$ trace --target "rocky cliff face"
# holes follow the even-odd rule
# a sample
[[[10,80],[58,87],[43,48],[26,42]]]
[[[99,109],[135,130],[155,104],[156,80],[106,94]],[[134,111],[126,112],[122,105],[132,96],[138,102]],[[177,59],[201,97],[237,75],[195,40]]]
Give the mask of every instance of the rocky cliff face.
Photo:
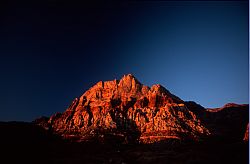
[[[147,142],[153,142],[169,138],[174,139],[198,139],[202,136],[205,136],[210,134],[209,130],[203,126],[201,122],[192,111],[190,111],[184,103],[184,101],[172,94],[162,86],[158,84],[150,87],[142,85],[133,75],[129,74],[124,76],[119,80],[108,81],[104,82],[100,81],[78,98],[76,98],[64,113],[58,113],[50,117],[48,121],[43,122],[43,126],[66,138],[76,138],[79,140],[88,140],[94,137],[105,137],[106,134],[118,136],[126,142],[134,141]]]
[[[168,139],[181,140],[199,140],[204,137],[216,134],[220,132],[212,125],[219,124],[219,128],[224,128],[223,123],[220,118],[225,118],[220,114],[227,110],[208,110],[193,102],[185,102],[176,96],[172,94],[162,86],[158,84],[150,87],[141,84],[133,75],[129,74],[124,76],[119,80],[108,81],[104,82],[100,81],[88,90],[81,96],[75,99],[65,112],[56,114],[52,116],[47,120],[43,118],[37,121],[37,123],[49,130],[60,135],[65,138],[76,139],[77,141],[96,140],[110,140],[123,142],[127,143],[132,142],[151,143]],[[229,115],[235,112],[229,112],[226,117],[230,120]]]

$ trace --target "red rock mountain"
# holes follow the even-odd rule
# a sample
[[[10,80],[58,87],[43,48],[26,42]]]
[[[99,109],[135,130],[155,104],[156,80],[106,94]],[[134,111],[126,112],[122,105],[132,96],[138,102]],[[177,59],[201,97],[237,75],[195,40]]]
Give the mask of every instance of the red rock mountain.
[[[124,76],[119,80],[107,81],[103,82],[102,80],[88,90],[81,96],[75,99],[65,112],[55,114],[48,119],[44,119],[36,121],[39,124],[55,133],[60,135],[65,138],[75,139],[78,141],[83,141],[95,139],[102,140],[115,138],[123,142],[135,142],[150,143],[163,140],[170,139],[187,140],[185,139],[197,140],[211,135],[211,131],[216,131],[209,123],[212,112],[192,102],[185,102],[176,96],[172,94],[162,86],[158,84],[151,87],[141,84],[133,75],[129,74]],[[213,113],[219,113],[218,111]]]

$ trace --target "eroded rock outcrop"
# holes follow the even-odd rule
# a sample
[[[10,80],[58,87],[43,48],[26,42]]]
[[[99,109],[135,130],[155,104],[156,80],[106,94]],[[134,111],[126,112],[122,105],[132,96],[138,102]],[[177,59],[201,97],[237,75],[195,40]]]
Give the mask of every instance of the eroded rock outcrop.
[[[200,137],[209,135],[210,133],[208,129],[203,126],[201,122],[192,111],[188,109],[183,100],[172,94],[160,84],[154,85],[150,88],[142,84],[132,75],[128,74],[123,76],[120,80],[107,81],[103,82],[102,80],[88,90],[81,96],[75,99],[65,112],[61,113],[57,113],[49,118],[48,123],[52,131],[66,138],[75,137],[79,140],[88,140],[95,137],[104,138],[108,135],[118,136],[126,142],[137,141],[149,143],[169,138],[180,139],[200,139]]]

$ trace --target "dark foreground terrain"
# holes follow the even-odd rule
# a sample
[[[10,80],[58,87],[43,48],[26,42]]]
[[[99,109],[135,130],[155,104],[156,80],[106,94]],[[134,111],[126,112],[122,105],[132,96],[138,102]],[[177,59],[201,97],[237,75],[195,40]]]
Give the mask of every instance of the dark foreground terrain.
[[[13,122],[7,122],[9,123],[2,122],[0,125],[0,132],[1,130],[0,141],[1,157],[0,162],[5,164],[12,163],[58,163],[62,164],[67,163],[120,163],[176,163],[174,164],[183,163],[237,163],[241,164],[248,163],[248,156],[249,152],[248,147],[248,142],[228,140],[224,138],[211,138],[207,140],[199,142],[182,143],[178,140],[168,140],[168,142],[143,145],[144,144],[132,144],[128,145],[117,144],[116,142],[96,143],[97,142],[80,143],[61,140],[58,136],[52,135],[47,131],[31,123]]]

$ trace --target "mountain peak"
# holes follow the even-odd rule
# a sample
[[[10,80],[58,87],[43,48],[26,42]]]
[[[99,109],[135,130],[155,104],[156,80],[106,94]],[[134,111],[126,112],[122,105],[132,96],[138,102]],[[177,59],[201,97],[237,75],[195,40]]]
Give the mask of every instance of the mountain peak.
[[[123,75],[123,76],[120,80],[120,82],[123,81],[129,82],[130,80],[130,82],[133,81],[137,83],[141,84],[134,75],[130,74],[127,74]]]
[[[124,74],[123,77],[130,78],[135,78],[135,76],[133,74],[129,73],[128,74]]]
[[[185,106],[184,101],[172,94],[160,84],[153,85],[151,88],[142,84],[131,74],[125,74],[120,80],[104,81],[100,81],[88,90],[79,98],[75,99],[69,107],[64,113],[55,115],[50,118],[48,122],[51,124],[53,131],[63,136],[68,135],[75,135],[85,141],[89,136],[93,135],[92,130],[96,130],[100,128],[110,131],[118,136],[122,136],[131,138],[131,135],[138,134],[140,138],[136,138],[144,142],[151,140],[149,136],[153,135],[156,141],[168,138],[174,138],[181,139],[183,133],[189,131],[189,137],[193,138],[197,138],[201,135],[209,135],[209,131],[198,122],[196,116]],[[160,136],[155,136],[155,132],[159,132]]]

